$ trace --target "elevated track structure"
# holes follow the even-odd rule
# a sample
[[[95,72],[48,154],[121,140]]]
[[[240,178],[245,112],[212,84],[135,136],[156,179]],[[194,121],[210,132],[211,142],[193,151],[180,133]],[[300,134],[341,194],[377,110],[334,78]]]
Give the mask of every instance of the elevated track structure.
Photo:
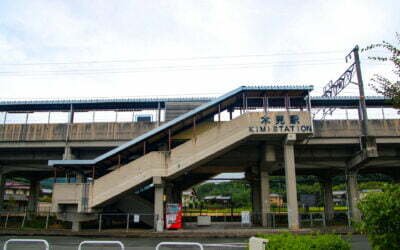
[[[261,214],[259,224],[267,226],[270,209],[269,198],[269,175],[285,175],[286,182],[289,229],[299,229],[298,200],[296,186],[296,175],[317,175],[324,188],[325,215],[328,221],[333,216],[332,177],[336,175],[345,175],[348,189],[350,211],[353,220],[360,220],[360,213],[356,206],[358,198],[357,175],[361,173],[385,173],[400,182],[400,119],[368,119],[368,143],[364,143],[365,136],[360,119],[320,120],[314,119],[313,110],[339,108],[359,110],[361,98],[332,96],[311,97],[313,86],[242,86],[217,98],[200,98],[180,99],[174,98],[156,99],[29,101],[0,101],[0,112],[4,112],[5,121],[0,127],[0,142],[1,192],[5,178],[22,177],[31,181],[31,191],[29,209],[34,210],[37,203],[37,190],[39,181],[51,177],[67,177],[68,183],[54,183],[52,209],[61,217],[68,211],[75,215],[63,218],[73,222],[73,230],[79,230],[81,221],[92,220],[95,213],[103,211],[120,211],[153,213],[155,219],[162,223],[165,202],[176,202],[180,200],[182,191],[222,173],[243,172],[251,186],[253,212]],[[7,122],[7,114],[24,114],[28,117],[35,112],[64,112],[68,118],[64,123],[36,123],[11,124]],[[90,112],[95,111],[118,111],[114,122],[77,123],[74,118],[78,112]],[[391,100],[381,97],[365,97],[366,108],[391,108]],[[123,122],[118,121],[118,112],[132,112],[132,120]],[[148,224],[153,224],[150,218]]]

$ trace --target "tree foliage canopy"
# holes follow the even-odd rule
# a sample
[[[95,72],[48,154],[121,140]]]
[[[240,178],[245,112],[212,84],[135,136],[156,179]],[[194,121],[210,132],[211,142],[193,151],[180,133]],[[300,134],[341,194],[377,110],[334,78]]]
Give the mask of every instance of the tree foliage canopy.
[[[379,250],[394,249],[400,249],[400,205],[400,185],[389,185],[385,187],[383,192],[379,193],[370,193],[360,201],[358,205],[363,215],[363,219],[360,225],[361,231],[367,234],[374,248]]]
[[[400,48],[387,41],[383,41],[380,43],[372,44],[361,50],[366,51],[373,50],[379,48],[386,50],[390,54],[386,56],[373,56],[367,57],[373,61],[384,62],[390,62],[394,64],[393,72],[396,78],[397,79],[391,80],[386,77],[379,74],[375,74],[373,78],[371,79],[372,83],[368,84],[378,93],[393,99],[395,108],[400,108]],[[400,33],[396,33],[396,38],[398,45],[400,45]]]

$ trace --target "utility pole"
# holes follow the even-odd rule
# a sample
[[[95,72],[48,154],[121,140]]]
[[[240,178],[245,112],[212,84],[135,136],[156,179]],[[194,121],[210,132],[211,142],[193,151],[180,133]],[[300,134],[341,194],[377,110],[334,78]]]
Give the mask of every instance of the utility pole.
[[[346,56],[346,60],[351,57],[352,53],[354,57],[354,62],[357,79],[357,83],[359,90],[359,118],[361,125],[361,151],[366,153],[366,157],[377,157],[378,155],[376,141],[374,137],[370,136],[368,126],[368,119],[365,95],[360,63],[359,52],[359,48],[357,44],[352,51]]]
[[[357,44],[354,49],[352,51],[354,55],[354,59],[356,72],[357,76],[359,91],[359,103],[361,112],[361,116],[360,119],[362,123],[362,135],[365,137],[369,135],[368,124],[368,120],[367,109],[366,105],[364,88],[361,70],[359,55],[359,48]]]

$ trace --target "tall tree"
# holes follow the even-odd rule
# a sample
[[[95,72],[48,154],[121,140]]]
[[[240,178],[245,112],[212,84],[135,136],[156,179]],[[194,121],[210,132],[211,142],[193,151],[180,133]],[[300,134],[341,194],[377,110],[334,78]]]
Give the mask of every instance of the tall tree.
[[[361,50],[363,51],[374,50],[380,48],[390,53],[386,56],[373,56],[367,57],[373,61],[386,62],[390,62],[394,64],[393,72],[396,78],[393,80],[379,74],[375,74],[371,80],[372,81],[369,85],[378,93],[393,99],[394,107],[396,108],[400,108],[400,48],[398,47],[400,44],[400,33],[396,33],[397,46],[391,43],[386,41],[382,41],[381,43],[372,44]]]

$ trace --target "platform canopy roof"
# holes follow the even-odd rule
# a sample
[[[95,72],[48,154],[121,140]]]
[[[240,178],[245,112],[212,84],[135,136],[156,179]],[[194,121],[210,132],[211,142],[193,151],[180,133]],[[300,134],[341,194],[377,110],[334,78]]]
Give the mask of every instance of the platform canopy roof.
[[[26,112],[45,111],[70,111],[72,106],[74,111],[106,110],[123,110],[146,109],[150,109],[165,108],[165,102],[207,102],[215,98],[209,97],[190,97],[184,98],[122,98],[114,99],[110,98],[98,99],[63,100],[46,100],[0,101],[0,111],[17,112],[28,111]]]
[[[70,111],[71,107],[75,111],[111,110],[118,111],[152,109],[165,108],[167,102],[195,102],[206,103],[216,99],[215,97],[167,97],[165,98],[114,98],[67,100],[36,100],[0,101],[0,112],[36,112],[45,111],[62,112]],[[357,107],[358,105],[359,97],[355,96],[322,97],[312,96],[311,101],[312,107]],[[301,97],[305,91],[312,90],[312,86],[262,86],[258,87],[252,87],[270,91],[269,94],[279,95],[286,91],[290,94],[299,94]],[[374,96],[370,97],[366,97],[367,106],[372,107],[384,107],[391,106],[392,103],[390,98],[385,98],[381,96]],[[256,101],[249,99],[249,105],[257,105]],[[271,106],[280,104],[270,100]]]
[[[357,108],[359,105],[359,96],[344,96],[326,97],[322,97],[312,96],[311,99],[311,106],[315,108],[330,107],[345,107],[352,108],[350,107]],[[366,96],[366,103],[367,107],[392,107],[393,103],[391,98],[380,96]]]

